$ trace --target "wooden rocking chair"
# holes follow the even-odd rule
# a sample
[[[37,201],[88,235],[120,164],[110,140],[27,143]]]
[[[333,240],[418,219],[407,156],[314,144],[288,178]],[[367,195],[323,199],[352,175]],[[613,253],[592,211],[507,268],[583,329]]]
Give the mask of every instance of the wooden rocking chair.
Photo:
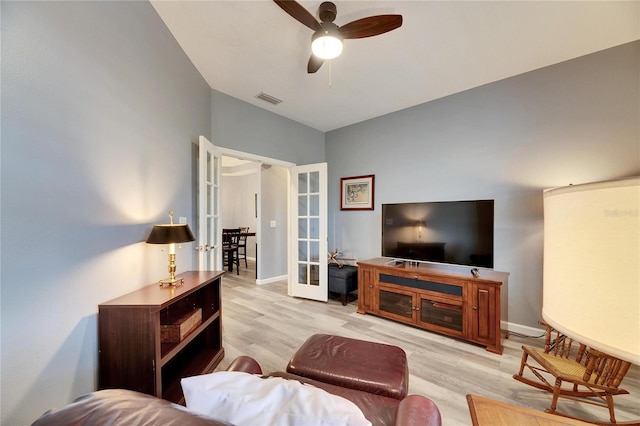
[[[630,363],[593,349],[573,340],[557,331],[544,322],[540,322],[547,330],[544,349],[524,346],[520,370],[513,378],[529,385],[551,392],[553,396],[550,408],[544,411],[585,421],[593,422],[593,420],[575,417],[555,411],[560,397],[609,409],[610,423],[615,423],[613,395],[630,393],[618,387],[630,367]],[[539,380],[524,377],[525,366]],[[537,365],[530,362],[530,357]]]

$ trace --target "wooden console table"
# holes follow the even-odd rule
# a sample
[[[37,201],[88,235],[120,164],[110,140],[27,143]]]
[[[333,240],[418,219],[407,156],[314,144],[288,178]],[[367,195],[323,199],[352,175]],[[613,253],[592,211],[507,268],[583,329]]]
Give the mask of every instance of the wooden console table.
[[[506,304],[501,306],[501,292],[506,292],[508,273],[480,268],[478,277],[472,275],[470,266],[447,265],[427,262],[397,262],[389,258],[376,258],[358,262],[358,313],[369,313],[486,346],[487,351],[502,354],[501,309],[506,314]]]
[[[98,389],[117,388],[130,389],[179,403],[184,403],[180,380],[185,377],[212,372],[223,358],[221,316],[221,272],[190,271],[180,274],[176,278],[185,280],[183,285],[162,288],[156,283],[99,305],[98,310],[98,342],[99,370]],[[193,326],[179,334],[180,341],[168,340],[161,335],[162,325],[174,323],[185,316],[196,316],[198,320]]]
[[[510,426],[514,425],[523,426],[586,426],[591,424],[582,421],[514,405],[474,395],[467,395],[467,400],[473,426]]]

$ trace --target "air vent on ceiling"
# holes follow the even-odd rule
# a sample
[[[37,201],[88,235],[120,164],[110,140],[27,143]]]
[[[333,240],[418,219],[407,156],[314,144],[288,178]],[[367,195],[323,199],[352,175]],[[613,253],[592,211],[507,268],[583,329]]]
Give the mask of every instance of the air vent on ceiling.
[[[260,92],[259,94],[255,96],[257,98],[265,101],[270,103],[274,105],[276,105],[282,102],[283,101],[263,92]]]

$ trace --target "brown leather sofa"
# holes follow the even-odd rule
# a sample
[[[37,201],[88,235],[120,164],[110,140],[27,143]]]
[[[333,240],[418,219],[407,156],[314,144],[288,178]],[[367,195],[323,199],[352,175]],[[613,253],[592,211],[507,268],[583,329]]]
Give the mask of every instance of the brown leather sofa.
[[[407,395],[408,383],[408,372],[404,351],[394,346],[327,335],[315,335],[310,337],[293,356],[285,372],[273,372],[264,376],[280,377],[313,385],[335,395],[348,399],[360,408],[366,419],[374,425],[410,426],[414,425],[441,426],[440,412],[434,402],[420,395]],[[151,396],[131,391],[118,389],[92,392],[59,409],[50,410],[34,422],[33,426],[94,425],[115,426],[134,425],[228,425],[223,422],[188,411],[185,407]],[[247,356],[240,356],[231,363],[227,370],[264,375],[261,367],[257,361]],[[359,368],[353,365],[353,356],[360,358]],[[363,353],[368,353],[367,359],[362,359]]]
[[[156,397],[129,390],[119,389],[109,389],[92,392],[82,396],[62,408],[49,410],[34,422],[31,426],[153,426],[229,426],[228,423],[218,421],[214,419],[191,412],[184,407]]]

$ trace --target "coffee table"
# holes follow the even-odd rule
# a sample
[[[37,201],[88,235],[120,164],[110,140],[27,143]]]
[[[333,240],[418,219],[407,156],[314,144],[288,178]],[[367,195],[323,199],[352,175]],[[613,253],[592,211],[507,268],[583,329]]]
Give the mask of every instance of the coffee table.
[[[585,422],[523,407],[475,395],[467,395],[467,400],[473,426],[511,426],[515,425],[522,426],[587,426],[591,424]]]

